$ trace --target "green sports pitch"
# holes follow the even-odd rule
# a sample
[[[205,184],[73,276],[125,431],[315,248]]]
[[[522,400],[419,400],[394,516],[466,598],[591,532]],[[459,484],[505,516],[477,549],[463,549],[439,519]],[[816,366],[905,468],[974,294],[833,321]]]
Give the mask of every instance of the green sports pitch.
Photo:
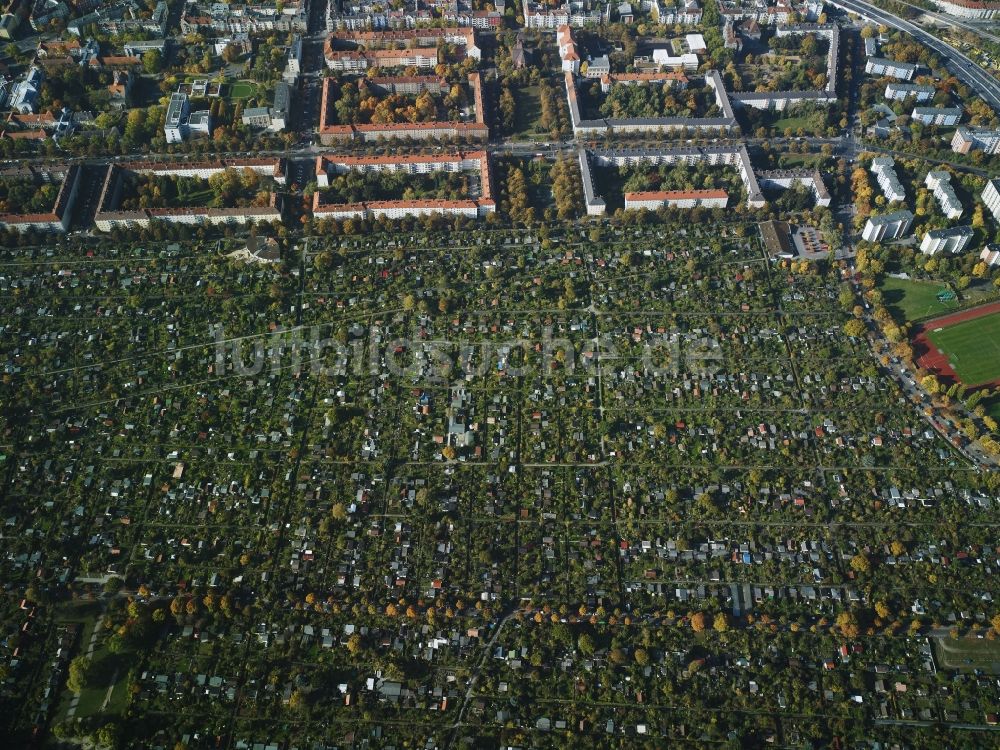
[[[992,314],[965,321],[943,328],[929,331],[927,336],[936,348],[946,356],[961,382],[971,386],[988,383],[1000,379],[1000,314]]]

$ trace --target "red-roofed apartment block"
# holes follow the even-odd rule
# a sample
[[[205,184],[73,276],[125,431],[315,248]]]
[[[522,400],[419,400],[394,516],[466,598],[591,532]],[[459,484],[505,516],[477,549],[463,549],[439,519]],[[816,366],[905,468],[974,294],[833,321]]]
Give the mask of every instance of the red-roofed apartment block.
[[[317,190],[313,198],[313,217],[333,219],[386,217],[392,219],[438,213],[479,218],[496,211],[490,161],[486,151],[436,155],[362,157],[325,155],[317,157],[316,170]],[[369,172],[402,172],[410,174],[427,174],[440,171],[479,173],[481,181],[480,197],[458,200],[397,200],[342,204],[326,204],[322,189],[327,186],[331,175],[344,174],[352,171]]]

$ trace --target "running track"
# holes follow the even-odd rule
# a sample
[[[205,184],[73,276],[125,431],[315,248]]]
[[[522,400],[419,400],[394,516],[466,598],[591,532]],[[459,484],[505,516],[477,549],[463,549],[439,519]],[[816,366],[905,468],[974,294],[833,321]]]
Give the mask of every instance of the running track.
[[[927,332],[940,328],[946,328],[962,322],[1000,312],[1000,301],[939,317],[916,326],[912,338],[914,361],[919,367],[935,374],[939,379],[953,383],[959,380],[947,357],[934,347],[927,336]],[[1000,385],[1000,380],[993,383],[980,384],[983,386]]]

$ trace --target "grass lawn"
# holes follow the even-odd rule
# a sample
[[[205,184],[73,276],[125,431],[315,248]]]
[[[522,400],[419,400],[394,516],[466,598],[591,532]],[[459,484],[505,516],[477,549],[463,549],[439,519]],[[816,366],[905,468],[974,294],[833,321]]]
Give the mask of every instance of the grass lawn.
[[[257,92],[257,88],[256,84],[250,82],[240,81],[229,85],[229,99],[246,99],[253,95]]]
[[[127,678],[133,654],[127,650],[114,655],[107,648],[105,643],[99,643],[91,657],[94,674],[86,688],[81,691],[75,717],[82,718],[98,714],[110,715],[119,714],[124,710],[127,700]],[[64,700],[67,705],[73,694],[67,689],[64,693]]]
[[[938,330],[928,331],[928,337],[939,350],[947,355],[961,382],[967,385],[976,385],[993,381],[1000,377],[1000,314],[994,314],[966,321]]]
[[[801,128],[808,133],[818,132],[825,129],[826,125],[825,115],[822,113],[811,113],[806,115],[792,116],[779,119],[772,123],[771,127],[783,133],[786,129],[791,128],[793,132]]]
[[[194,206],[208,206],[214,198],[214,192],[209,188],[189,193],[179,194],[176,201],[176,205],[185,207]]]
[[[936,656],[940,664],[945,668],[969,671],[976,668],[996,674],[1000,674],[1000,641],[970,638],[953,639],[949,637],[934,639]]]
[[[537,85],[512,90],[516,100],[515,119],[516,133],[529,135],[543,133],[540,122],[541,114],[540,91]]]
[[[958,301],[942,303],[937,300],[937,295],[946,288],[945,283],[909,280],[885,277],[881,286],[884,304],[899,321],[914,321],[937,315],[944,314],[958,306]]]

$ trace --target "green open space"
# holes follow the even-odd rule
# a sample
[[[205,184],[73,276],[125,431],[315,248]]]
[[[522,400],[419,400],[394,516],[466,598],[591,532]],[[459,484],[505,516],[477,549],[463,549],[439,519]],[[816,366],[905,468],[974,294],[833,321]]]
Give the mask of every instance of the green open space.
[[[934,639],[935,652],[939,665],[945,668],[966,671],[977,669],[991,672],[995,674],[1000,674],[1000,641],[983,638],[962,638],[956,639],[947,637]]]
[[[541,124],[541,107],[540,90],[538,86],[528,86],[514,90],[516,102],[515,117],[515,123],[516,133],[528,135],[544,134]]]
[[[928,331],[928,337],[935,346],[946,355],[959,378],[965,385],[976,385],[990,382],[1000,378],[1000,314],[992,314],[939,329]]]
[[[130,665],[134,660],[134,654],[128,649],[114,654],[108,647],[106,639],[99,633],[97,645],[90,657],[92,664],[87,684],[80,693],[74,718],[85,718],[96,714],[113,715],[120,715],[126,707],[128,695],[128,674]],[[75,693],[67,688],[64,683],[57,720],[65,719]],[[77,655],[84,655],[89,645],[94,623],[90,622],[89,627],[85,628]]]
[[[229,85],[228,98],[233,99],[245,99],[254,95],[257,91],[257,87],[255,83],[244,81],[239,81]]]
[[[807,114],[789,116],[777,120],[772,123],[771,127],[782,133],[790,128],[794,133],[801,129],[807,133],[812,133],[820,131],[826,127],[826,118],[821,112],[812,112]]]
[[[957,308],[959,303],[955,300],[940,301],[937,296],[949,288],[942,282],[920,281],[890,277],[884,277],[881,286],[884,303],[900,322],[921,320],[936,315],[941,315]]]

